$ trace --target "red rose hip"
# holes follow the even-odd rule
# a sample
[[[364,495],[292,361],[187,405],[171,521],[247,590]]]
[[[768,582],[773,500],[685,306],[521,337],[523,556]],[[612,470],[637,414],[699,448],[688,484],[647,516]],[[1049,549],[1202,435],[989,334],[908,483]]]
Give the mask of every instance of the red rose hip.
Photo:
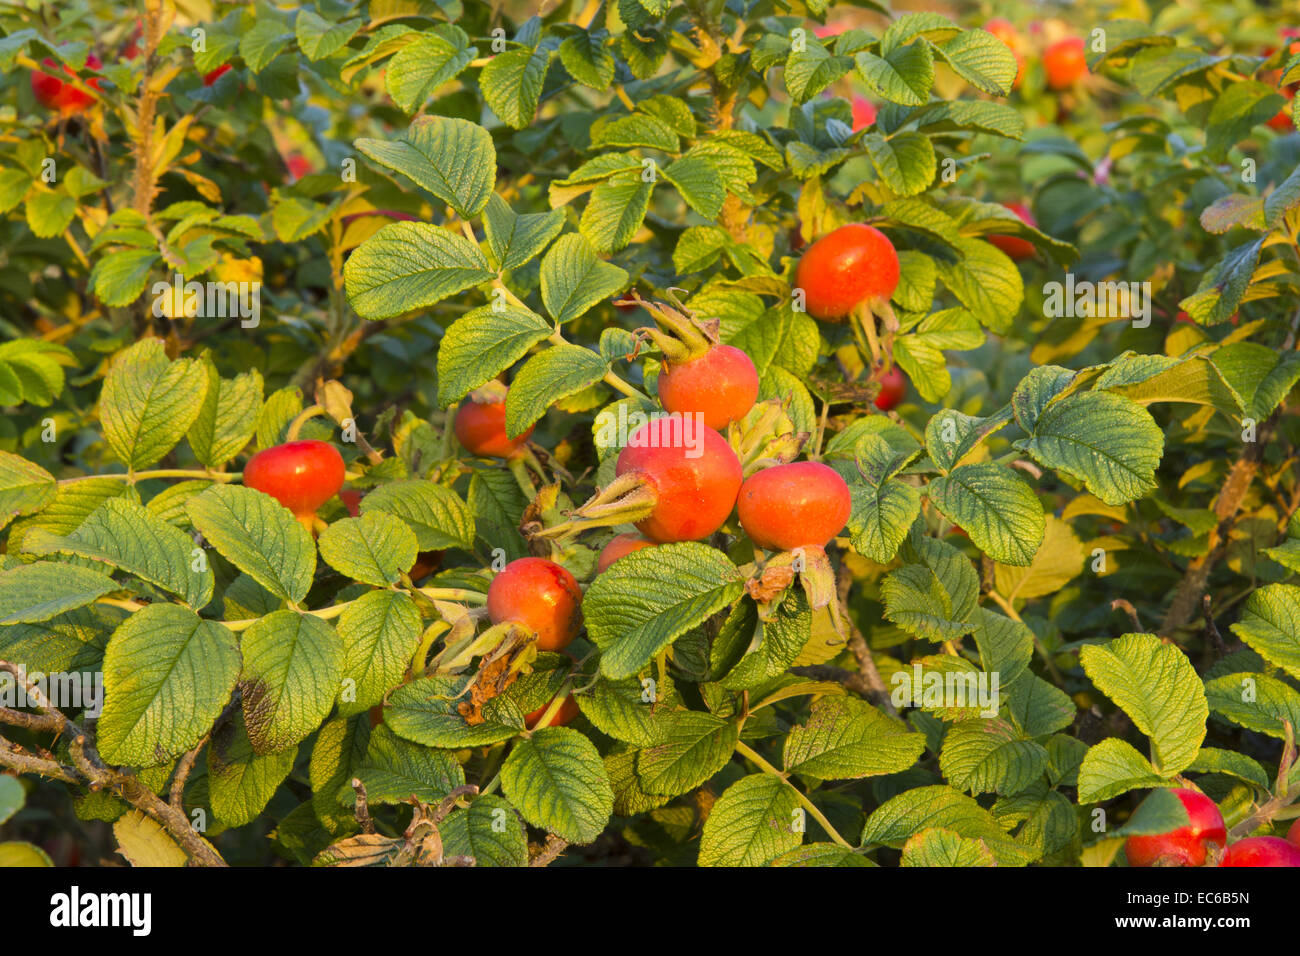
[[[715,345],[702,355],[682,362],[664,361],[658,380],[658,394],[663,407],[670,412],[700,414],[708,428],[722,430],[730,423],[743,417],[753,406],[759,392],[759,377],[752,361],[744,351],[729,345]]]
[[[265,449],[252,456],[243,470],[243,485],[269,494],[306,523],[310,522],[318,507],[339,492],[345,478],[345,467],[341,455],[332,444],[316,440],[299,440]]]
[[[633,551],[655,546],[655,542],[649,540],[636,533],[626,533],[615,536],[603,547],[598,557],[597,564],[597,574],[602,573],[623,556]]]
[[[1014,261],[1021,261],[1031,258],[1036,250],[1030,241],[1020,237],[1000,234],[990,234],[987,238],[990,243],[1003,252]],[[1032,227],[1037,227],[1037,223],[1028,207],[1019,203],[1004,203],[1005,207],[1013,212],[1024,222]]]
[[[37,70],[31,74],[31,86],[38,103],[44,107],[65,114],[80,112],[95,102],[95,97],[53,74]],[[103,66],[102,62],[95,54],[88,54],[84,66],[98,70]],[[59,65],[54,58],[44,58],[42,66],[55,71],[59,70]],[[92,89],[100,89],[100,78],[92,78],[84,84]],[[61,70],[68,76],[75,76],[75,72],[70,66],[64,65]]]
[[[540,726],[558,726],[565,725],[576,717],[580,712],[579,708],[572,695],[568,695],[557,710],[550,720],[543,724],[538,723],[550,706],[550,702],[525,716],[525,724],[529,730],[536,730]]]
[[[1130,866],[1138,867],[1169,866],[1200,866],[1205,864],[1210,846],[1222,847],[1227,841],[1227,833],[1223,818],[1216,804],[1206,795],[1190,789],[1176,789],[1172,791],[1183,804],[1190,820],[1189,825],[1164,834],[1133,836],[1126,841],[1125,850]]]
[[[1260,836],[1243,839],[1229,846],[1222,858],[1219,865],[1223,867],[1300,867],[1300,849],[1282,838],[1271,836]]]
[[[632,433],[616,464],[617,476],[637,476],[654,491],[656,500],[653,512],[634,524],[645,537],[656,543],[700,540],[717,531],[732,513],[743,478],[742,469],[736,454],[717,431],[697,424],[694,418],[655,418]]]
[[[880,389],[875,398],[874,402],[875,406],[883,411],[889,411],[896,407],[902,400],[906,391],[906,378],[898,366],[894,365],[885,373],[880,382]]]
[[[805,252],[796,269],[794,285],[805,292],[807,311],[818,319],[836,321],[844,318],[862,302],[888,300],[897,287],[900,271],[897,253],[887,237],[877,229],[863,224],[850,224],[837,229],[811,244]]]
[[[765,550],[790,551],[800,547],[822,547],[836,536],[848,520],[851,507],[850,492],[844,479],[831,468],[818,462],[798,462],[766,468],[753,474],[742,485],[738,501],[739,520],[746,533],[756,546]]]
[[[1072,37],[1051,44],[1045,51],[1043,61],[1048,87],[1058,91],[1068,89],[1081,79],[1087,72],[1084,44],[1082,38]]]
[[[465,449],[477,457],[511,458],[525,445],[534,430],[529,429],[514,439],[508,438],[505,429],[506,408],[504,400],[481,402],[468,400],[460,406],[455,417],[454,428],[458,440]]]
[[[572,574],[556,563],[541,558],[529,557],[513,561],[495,576],[489,588],[487,602],[489,617],[494,624],[512,621],[525,625],[537,634],[537,648],[544,651],[558,651],[571,643],[580,628],[582,592]]]

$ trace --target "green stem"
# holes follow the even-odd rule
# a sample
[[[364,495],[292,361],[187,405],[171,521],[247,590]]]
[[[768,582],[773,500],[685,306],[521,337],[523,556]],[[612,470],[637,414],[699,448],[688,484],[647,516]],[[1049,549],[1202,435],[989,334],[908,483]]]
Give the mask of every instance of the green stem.
[[[89,475],[60,479],[57,484],[61,486],[98,478],[114,479],[131,482],[153,478],[183,478],[212,480],[218,482],[232,482],[242,479],[242,473],[215,472],[198,469],[156,469],[129,473],[111,473],[100,475]]]
[[[782,772],[777,769],[754,750],[741,741],[736,744],[736,751],[764,771],[776,777],[791,788],[800,804],[820,825],[836,844],[847,849],[853,849],[852,845],[840,835],[810,799],[793,785]]]
[[[515,479],[518,486],[527,500],[531,502],[538,493],[533,486],[528,473],[528,467],[526,459],[520,454],[507,459],[507,467]]]

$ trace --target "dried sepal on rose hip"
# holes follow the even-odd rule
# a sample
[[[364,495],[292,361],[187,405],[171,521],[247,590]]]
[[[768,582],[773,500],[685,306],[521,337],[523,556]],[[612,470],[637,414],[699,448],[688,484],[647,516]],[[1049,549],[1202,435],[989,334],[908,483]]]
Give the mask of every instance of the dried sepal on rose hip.
[[[634,292],[626,302],[642,306],[655,318],[657,325],[639,329],[638,334],[658,347],[663,355],[658,380],[658,396],[663,407],[671,413],[702,415],[706,426],[720,431],[746,415],[755,403],[759,389],[759,377],[751,358],[741,349],[719,342],[717,320],[702,321],[675,299],[673,306],[646,301]]]
[[[582,592],[575,578],[567,569],[549,560],[533,557],[514,560],[494,577],[489,587],[487,598],[488,615],[493,624],[515,622],[524,625],[537,635],[537,649],[541,651],[559,651],[573,641],[581,625]]]
[[[631,432],[615,466],[616,479],[570,514],[568,520],[552,527],[526,529],[532,536],[563,541],[585,530],[631,523],[649,540],[660,544],[704,539],[721,528],[732,513],[743,476],[740,462],[730,445],[718,432],[700,423],[696,417],[671,415],[651,419]]]
[[[259,451],[246,464],[243,471],[243,482],[245,486],[268,494],[290,510],[309,529],[314,526],[316,510],[340,491],[345,477],[345,466],[339,451],[331,444],[317,440],[296,440]]]
[[[456,411],[453,427],[458,441],[470,454],[481,457],[510,459],[522,454],[533,431],[532,426],[521,434],[512,438],[507,435],[505,424],[507,388],[501,382],[493,381],[469,394]]]

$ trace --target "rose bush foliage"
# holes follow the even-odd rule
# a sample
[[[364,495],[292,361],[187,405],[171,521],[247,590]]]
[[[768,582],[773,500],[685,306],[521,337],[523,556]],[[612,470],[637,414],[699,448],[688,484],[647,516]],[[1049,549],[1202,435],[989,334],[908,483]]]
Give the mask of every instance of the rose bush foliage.
[[[24,775],[27,804],[60,807],[61,820],[112,822],[115,843],[132,862],[511,865],[629,860],[698,865],[1124,865],[1123,840],[1188,824],[1173,788],[1194,786],[1218,803],[1233,839],[1284,832],[1300,782],[1293,741],[1300,715],[1300,493],[1295,416],[1300,150],[1287,93],[1300,65],[1266,12],[1224,26],[1173,4],[1139,20],[1053,21],[996,38],[975,17],[741,0],[563,2],[544,14],[415,0],[283,6],[149,2],[137,26],[108,7],[0,12],[6,136],[0,146],[0,281],[6,341],[0,348],[0,657],[11,676],[103,672],[103,714],[42,705],[1,710],[0,765]],[[655,412],[661,345],[641,335],[663,302],[750,356],[759,378],[758,404],[724,431],[748,475],[775,461],[820,460],[848,483],[852,510],[825,556],[757,552],[734,517],[708,538],[642,548],[595,572],[611,530],[572,522],[616,474],[609,425]],[[806,245],[847,222],[872,224],[898,252],[897,289],[838,323],[810,316],[794,272]],[[487,588],[507,562],[532,555],[558,562],[582,584],[582,633],[561,651],[537,651],[530,628],[486,618]],[[346,459],[346,487],[304,521],[240,477],[253,453],[301,438],[334,443]],[[476,458],[455,439],[455,414],[486,389],[503,402],[506,437],[529,441],[509,460]],[[1042,49],[1069,33],[1084,38],[1088,73],[1068,89],[1044,71]],[[260,283],[258,314],[214,312],[186,283]],[[892,690],[911,677],[995,689],[989,707],[941,695],[900,702]],[[1069,282],[1128,282],[1117,313],[1051,289]],[[90,103],[44,110],[29,78],[44,67]],[[896,365],[910,385],[902,404],[874,401]],[[1015,262],[989,236],[1027,239],[1034,255]],[[0,821],[25,799],[0,775]],[[1002,204],[1030,205],[1036,227]]]

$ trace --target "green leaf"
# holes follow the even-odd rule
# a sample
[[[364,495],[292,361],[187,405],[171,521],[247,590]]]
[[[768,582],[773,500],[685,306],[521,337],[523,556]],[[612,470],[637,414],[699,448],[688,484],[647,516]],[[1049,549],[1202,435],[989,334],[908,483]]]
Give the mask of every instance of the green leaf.
[[[254,751],[242,713],[236,712],[233,719],[222,724],[215,733],[208,751],[208,787],[212,810],[217,820],[231,827],[241,827],[257,819],[293,769],[297,750],[292,747],[275,753],[260,755]]]
[[[708,220],[716,219],[726,198],[726,190],[715,166],[702,157],[689,155],[674,162],[664,169],[663,174],[677,189],[690,208]]]
[[[906,564],[887,575],[881,585],[880,591],[885,609],[885,617],[909,633],[930,640],[939,642],[958,639],[974,627],[954,603],[954,596],[950,593],[939,575],[929,568],[919,564]]]
[[[46,621],[66,611],[92,603],[101,596],[120,588],[119,584],[101,572],[66,563],[42,561],[13,567],[0,571],[0,625]]]
[[[1167,781],[1135,748],[1120,738],[1108,738],[1089,748],[1078,771],[1078,795],[1080,804],[1102,802],[1132,790],[1163,786]]]
[[[641,786],[648,793],[676,796],[694,789],[715,775],[730,761],[739,739],[739,728],[737,724],[706,713],[695,711],[677,711],[668,714],[656,743],[638,753],[637,771]]]
[[[601,122],[592,132],[592,147],[604,149],[617,148],[647,148],[675,154],[680,148],[679,136],[668,123],[656,117],[638,113]]]
[[[272,62],[285,48],[293,37],[293,32],[282,23],[270,18],[264,19],[258,18],[252,27],[242,34],[239,43],[239,54],[253,73],[260,72]]]
[[[449,327],[438,350],[438,403],[443,406],[456,402],[521,359],[532,347],[550,336],[553,330],[545,320],[531,311],[509,304],[480,307],[464,315]]]
[[[927,485],[927,492],[935,506],[947,517],[966,531],[976,546],[995,560],[1007,564],[1025,566],[1031,563],[1044,538],[1045,520],[1041,504],[1031,488],[1008,468],[991,462],[957,466],[947,476],[934,479]]]
[[[452,752],[424,747],[396,736],[383,724],[372,730],[366,754],[355,771],[365,787],[370,805],[385,805],[400,804],[414,797],[426,803],[436,804],[452,790],[465,784],[464,772]],[[355,804],[355,792],[348,785],[345,789],[351,796],[346,802]]]
[[[471,45],[465,32],[453,24],[436,24],[432,31],[423,34],[397,52],[388,63],[385,72],[385,86],[391,98],[407,114],[415,112],[442,86],[460,74],[476,56],[478,50]]]
[[[831,55],[815,37],[807,37],[801,49],[793,49],[785,61],[784,78],[786,87],[794,104],[801,105],[825,89],[852,69],[853,61],[847,57]]]
[[[98,258],[91,271],[91,284],[97,297],[104,305],[112,307],[125,307],[135,302],[143,292],[154,266],[161,261],[161,257],[154,248],[139,249],[124,249],[111,252]]]
[[[853,779],[901,772],[913,766],[926,747],[923,734],[909,732],[901,722],[887,717],[865,702],[843,696],[822,698],[814,704],[806,723],[793,728],[786,738],[783,750],[784,767],[789,772],[826,780]]]
[[[199,461],[210,468],[217,468],[233,459],[255,435],[257,417],[263,401],[263,381],[261,373],[254,368],[231,379],[222,379],[209,361],[205,365],[208,387],[198,414],[187,433],[189,443]]]
[[[298,11],[295,21],[295,35],[299,48],[308,59],[313,62],[328,58],[345,46],[362,26],[362,20],[357,18],[335,23],[322,18],[309,8],[303,8]]]
[[[1156,488],[1154,473],[1163,453],[1164,440],[1162,432],[1147,410],[1131,400],[1113,393],[1092,391],[1065,397],[1047,406],[1034,424],[1031,438],[1015,442],[1016,447],[1026,450],[1042,465],[1054,468],[1082,480],[1089,491],[1109,505],[1120,505],[1136,499]]]
[[[861,141],[881,181],[898,196],[913,196],[924,192],[934,179],[936,172],[936,157],[931,140],[927,137],[911,132],[900,133],[889,139],[873,132],[864,137]]]
[[[598,303],[622,291],[628,284],[629,276],[623,269],[598,259],[595,249],[582,235],[568,234],[559,239],[543,259],[541,267],[541,295],[547,311],[558,324],[564,324],[583,315]]]
[[[494,273],[480,249],[461,235],[428,223],[403,221],[389,224],[351,253],[344,267],[344,278],[350,305],[364,318],[372,320],[386,319],[427,308],[446,298],[491,279]]]
[[[675,713],[667,708],[675,696],[671,690],[671,685],[657,687],[655,696],[639,679],[631,678],[614,681],[602,677],[598,679],[590,694],[578,694],[574,696],[583,715],[600,731],[618,740],[626,741],[640,747],[651,747],[664,737]]]
[[[392,142],[372,139],[359,139],[354,143],[358,150],[386,168],[399,172],[452,208],[466,221],[483,210],[492,194],[496,173],[496,153],[491,136],[485,128],[466,120],[426,114],[412,121],[405,137]]]
[[[77,203],[75,199],[60,192],[53,192],[37,189],[29,194],[25,206],[27,224],[33,233],[39,238],[52,238],[65,232],[70,225],[77,211]]]
[[[567,38],[560,44],[558,51],[562,64],[573,78],[584,85],[601,92],[607,91],[612,83],[615,73],[615,58],[603,47],[604,34],[594,35],[590,32],[581,32]]]
[[[494,795],[477,796],[468,808],[454,810],[439,826],[444,853],[449,856],[469,856],[474,858],[478,867],[522,867],[528,864],[527,836],[515,810],[508,802]]]
[[[1047,766],[1048,754],[1043,746],[1031,740],[1023,739],[1010,722],[999,719],[978,719],[958,721],[946,733],[940,758],[940,769],[953,786],[974,795],[991,792],[1006,795],[1021,793],[1043,776]]]
[[[648,210],[654,182],[643,181],[640,173],[624,173],[615,175],[596,186],[580,218],[579,227],[581,233],[599,253],[606,254],[617,251],[627,246],[640,228]]]
[[[977,838],[965,838],[951,830],[937,827],[924,830],[912,836],[903,846],[901,864],[905,867],[988,867],[997,865],[996,860],[986,844]]]
[[[1008,618],[984,608],[977,608],[972,620],[975,626],[972,634],[979,652],[981,668],[988,674],[999,673],[1001,687],[1011,686],[1025,671],[1033,655],[1035,637],[1031,629],[1022,622]]]
[[[135,502],[125,498],[113,498],[104,502],[69,536],[31,533],[24,541],[24,550],[43,555],[56,553],[67,554],[102,562],[126,571],[179,596],[195,610],[201,609],[212,599],[215,578],[206,563],[196,570],[192,553],[196,547],[194,541],[182,531],[166,523]]]
[[[1300,586],[1281,584],[1270,584],[1253,592],[1244,605],[1240,620],[1231,625],[1232,632],[1269,662],[1279,667],[1293,677],[1300,678]]]
[[[1195,758],[1205,737],[1208,712],[1204,688],[1189,659],[1176,645],[1164,643],[1152,634],[1128,634],[1104,645],[1088,645],[1081,649],[1080,658],[1086,672],[1095,685],[1131,717],[1134,723],[1151,741],[1153,766],[1164,776],[1172,776],[1184,770]]]
[[[371,511],[358,518],[344,518],[329,525],[319,538],[318,545],[322,559],[337,571],[357,581],[379,587],[394,585],[415,562],[418,550],[416,536],[402,521],[381,511]]]
[[[813,843],[797,847],[773,859],[769,865],[775,867],[845,867],[868,868],[876,865],[858,851],[832,843]]]
[[[187,502],[186,511],[193,525],[218,552],[276,596],[297,603],[305,598],[314,574],[316,549],[310,534],[289,510],[262,492],[239,486],[215,485]]]
[[[1009,94],[1018,71],[1018,64],[1014,55],[1008,47],[991,34],[983,30],[965,30],[952,37],[934,45],[935,52],[951,66],[956,73],[976,88],[988,94],[1004,96]]]
[[[1185,310],[1200,324],[1217,324],[1227,322],[1236,311],[1253,278],[1266,237],[1262,237],[1233,248],[1212,268],[1203,273],[1197,292],[1179,301],[1180,307]]]
[[[513,737],[523,728],[523,716],[507,698],[494,698],[484,709],[484,723],[468,725],[456,709],[468,681],[463,678],[438,676],[418,680],[402,685],[393,692],[384,713],[386,725],[403,738],[432,747],[453,748],[488,745]]]
[[[25,804],[25,792],[22,785],[15,777],[7,776],[0,776],[0,824],[4,823],[14,815]]]
[[[610,368],[598,353],[582,346],[564,343],[550,347],[528,360],[518,372],[507,395],[505,431],[508,437],[515,438],[523,434],[543,416],[550,406],[601,381]]]
[[[399,518],[415,533],[418,550],[427,551],[458,547],[468,550],[472,548],[475,534],[473,517],[467,506],[451,489],[430,481],[414,479],[387,483],[373,490],[362,499],[361,508],[363,516],[371,511],[382,512]]]
[[[1226,84],[1216,98],[1204,122],[1206,150],[1212,159],[1222,162],[1229,150],[1248,137],[1253,127],[1270,119],[1286,104],[1286,98],[1266,84],[1255,81],[1238,79],[1232,83]]]
[[[1280,739],[1285,739],[1283,724],[1290,721],[1292,728],[1300,727],[1300,692],[1283,681],[1265,674],[1237,673],[1214,678],[1205,683],[1205,691],[1209,707],[1217,714],[1242,727]]]
[[[1234,751],[1202,747],[1196,759],[1187,769],[1192,772],[1227,774],[1252,784],[1263,790],[1269,790],[1270,782],[1268,775],[1262,766],[1252,758]]]
[[[131,615],[113,634],[104,657],[105,708],[97,724],[97,744],[102,757],[111,763],[145,767],[168,763],[192,747],[209,730],[229,701],[240,671],[240,655],[235,636],[221,623],[202,620],[191,610],[172,604],[152,604]]]
[[[584,596],[583,612],[589,635],[601,650],[601,673],[613,679],[634,676],[673,641],[737,599],[743,589],[739,573],[725,555],[700,543],[689,542],[665,545],[628,554],[595,580]]]
[[[704,825],[697,864],[703,867],[740,866],[762,866],[800,845],[801,835],[793,829],[798,803],[795,791],[784,781],[768,774],[755,774],[741,779],[729,787],[715,802]]]
[[[132,469],[139,469],[155,463],[177,444],[197,418],[202,408],[207,386],[206,376],[197,362],[190,359],[168,360],[161,339],[149,338],[135,344],[117,356],[105,379],[100,405],[100,416],[105,438],[116,457]]]
[[[900,453],[878,434],[865,434],[856,442],[857,466],[862,479],[849,481],[852,505],[848,526],[854,550],[876,562],[886,564],[892,561],[908,531],[920,512],[921,498],[916,488],[892,477],[914,456]]]
[[[0,530],[15,517],[31,514],[39,511],[55,500],[58,486],[54,477],[38,465],[10,452],[0,451]]]
[[[2,841],[0,845],[0,867],[7,868],[53,867],[53,863],[47,853],[36,845],[22,841]]]
[[[542,252],[559,233],[564,225],[563,209],[553,209],[546,213],[516,214],[500,196],[493,194],[486,205],[483,219],[486,238],[491,255],[500,269],[504,271],[516,269],[526,264]]]
[[[275,753],[299,743],[317,729],[332,708],[340,684],[343,648],[334,628],[319,618],[289,610],[278,610],[260,619],[243,633],[241,644],[245,664],[240,679],[244,713],[254,750],[259,754]]]
[[[361,712],[381,702],[388,691],[401,683],[419,643],[422,630],[422,621],[413,600],[401,592],[389,590],[376,590],[363,595],[348,605],[339,618],[337,628],[343,647],[342,680],[356,682],[350,701],[340,692],[339,713],[345,716]]]
[[[1003,335],[1010,331],[1024,299],[1023,279],[1014,262],[994,246],[981,239],[962,236],[953,244],[963,257],[955,262],[938,260],[939,277],[958,300],[976,315],[980,323],[992,331]]]
[[[897,48],[882,58],[868,51],[857,52],[854,57],[856,68],[869,90],[889,101],[907,106],[920,106],[926,102],[934,81],[933,59],[928,45],[924,41]]]
[[[479,83],[484,99],[495,114],[507,125],[515,129],[522,129],[531,123],[535,114],[553,51],[539,46],[536,50],[517,49],[494,55],[480,73]]]
[[[1054,685],[1031,673],[1010,685],[1006,693],[1006,712],[1023,736],[1036,738],[1045,736],[1070,726],[1077,714],[1077,709],[1071,697]]]
[[[547,727],[518,742],[501,768],[501,782],[503,793],[530,824],[550,831],[571,843],[586,844],[593,842],[604,829],[613,810],[613,793],[600,755],[590,741],[577,731],[563,727]]]
[[[983,841],[1001,865],[1024,865],[1033,859],[1034,851],[1019,844],[1002,829],[991,815],[971,798],[948,786],[936,785],[919,787],[906,791],[888,800],[873,812],[866,823],[862,837],[862,843],[884,844],[900,848],[914,835],[935,827],[946,829],[966,838]]]

